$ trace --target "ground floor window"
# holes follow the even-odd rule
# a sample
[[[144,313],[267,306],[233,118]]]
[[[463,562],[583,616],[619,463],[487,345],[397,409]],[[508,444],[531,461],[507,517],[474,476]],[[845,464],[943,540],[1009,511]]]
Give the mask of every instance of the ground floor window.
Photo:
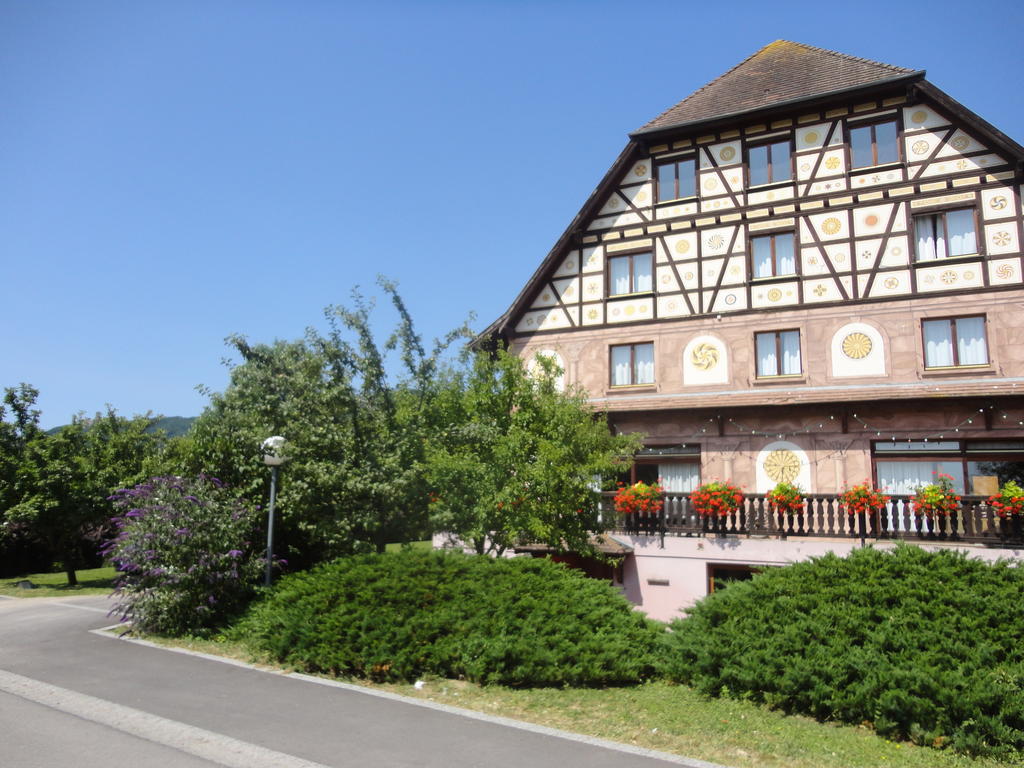
[[[762,569],[753,565],[731,564],[707,564],[708,594],[722,589],[735,582],[751,580],[755,574],[759,573]]]

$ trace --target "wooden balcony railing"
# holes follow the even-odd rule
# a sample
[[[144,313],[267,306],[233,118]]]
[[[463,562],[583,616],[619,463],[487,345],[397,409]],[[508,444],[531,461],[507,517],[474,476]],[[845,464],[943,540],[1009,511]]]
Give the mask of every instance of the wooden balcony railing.
[[[611,523],[609,530],[632,534],[696,536],[721,535],[768,536],[783,539],[790,537],[849,538],[865,540],[897,539],[917,541],[953,541],[998,546],[1024,546],[1021,519],[1001,519],[989,505],[985,496],[963,496],[960,510],[947,518],[931,519],[913,514],[909,496],[892,495],[887,505],[876,513],[849,516],[836,494],[806,494],[803,514],[787,515],[774,512],[762,494],[747,495],[738,511],[724,517],[705,518],[696,513],[686,493],[667,493],[663,495],[664,505],[661,512],[623,515],[614,511],[613,493],[605,493],[602,506],[603,519]]]

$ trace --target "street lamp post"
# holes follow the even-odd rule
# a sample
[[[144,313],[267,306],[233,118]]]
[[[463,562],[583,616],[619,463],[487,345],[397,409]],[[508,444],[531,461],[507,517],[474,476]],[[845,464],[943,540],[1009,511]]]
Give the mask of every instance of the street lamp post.
[[[273,436],[263,441],[262,446],[263,461],[271,470],[271,477],[270,498],[268,514],[267,547],[264,585],[269,587],[272,583],[274,512],[275,506],[278,468],[290,458],[285,453],[285,438],[280,436]]]

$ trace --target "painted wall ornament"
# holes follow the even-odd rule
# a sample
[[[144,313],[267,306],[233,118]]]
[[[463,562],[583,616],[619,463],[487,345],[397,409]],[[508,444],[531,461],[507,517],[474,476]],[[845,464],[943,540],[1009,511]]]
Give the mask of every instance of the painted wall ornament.
[[[851,359],[858,360],[865,358],[871,352],[872,346],[871,340],[866,334],[859,332],[855,332],[846,336],[842,343],[842,350],[845,355]]]
[[[709,370],[713,368],[718,364],[719,358],[719,351],[715,345],[707,343],[701,343],[694,348],[691,354],[691,359],[694,365],[702,370]]]
[[[793,451],[786,449],[779,449],[769,452],[764,461],[763,466],[765,472],[769,478],[777,483],[782,482],[792,483],[800,473],[801,463],[799,458]]]

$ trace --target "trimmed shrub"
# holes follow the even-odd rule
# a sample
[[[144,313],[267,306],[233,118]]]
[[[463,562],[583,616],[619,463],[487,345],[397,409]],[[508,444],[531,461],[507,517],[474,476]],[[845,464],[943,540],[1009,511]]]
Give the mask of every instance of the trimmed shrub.
[[[111,499],[120,514],[112,519],[118,533],[102,550],[119,572],[113,595],[117,602],[111,613],[117,613],[137,631],[173,635],[197,632],[213,627],[241,611],[252,596],[265,562],[256,540],[257,513],[236,498],[224,484],[213,478],[155,477],[130,489],[119,490]]]
[[[709,596],[671,626],[667,675],[711,695],[753,699],[784,711],[855,724],[868,722],[882,735],[934,746],[947,746],[966,753],[1010,757],[1024,748],[1024,570],[1005,562],[990,565],[950,551],[930,553],[914,546],[901,546],[889,552],[866,548],[843,559],[832,555],[768,571]]]
[[[406,551],[401,553],[347,557],[306,572],[287,576],[232,631],[279,661],[309,671],[370,678],[378,681],[409,680],[431,675],[513,686],[600,685],[636,683],[653,675],[655,654],[665,628],[641,616],[612,586],[548,560],[525,558],[500,559],[455,553]]]

